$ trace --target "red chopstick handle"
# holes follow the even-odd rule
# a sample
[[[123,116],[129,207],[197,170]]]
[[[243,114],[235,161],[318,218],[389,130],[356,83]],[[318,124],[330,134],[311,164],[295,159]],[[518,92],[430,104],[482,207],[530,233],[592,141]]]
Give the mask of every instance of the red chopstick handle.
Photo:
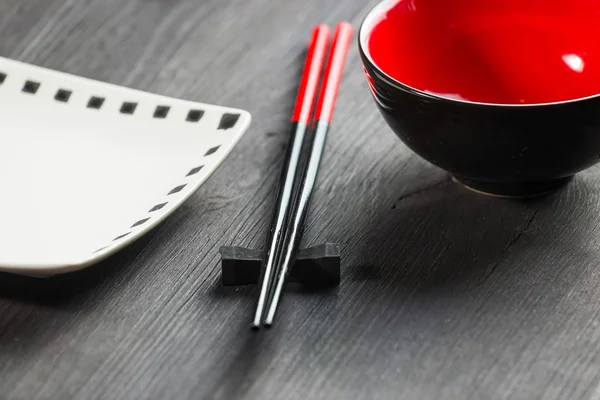
[[[302,122],[308,124],[310,119],[322,69],[330,39],[330,29],[325,24],[321,24],[314,27],[311,36],[307,56],[292,118],[292,122]]]
[[[331,121],[339,88],[343,73],[345,62],[349,49],[353,34],[353,28],[351,24],[347,22],[342,22],[337,25],[333,41],[332,50],[329,59],[316,111],[316,120],[324,120],[330,123]]]

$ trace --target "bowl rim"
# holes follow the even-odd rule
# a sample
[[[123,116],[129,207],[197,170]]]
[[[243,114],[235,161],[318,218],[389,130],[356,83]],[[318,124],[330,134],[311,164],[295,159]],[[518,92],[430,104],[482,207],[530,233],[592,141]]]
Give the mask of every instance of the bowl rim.
[[[373,59],[369,50],[367,41],[375,25],[384,12],[403,1],[410,1],[408,0],[382,0],[370,9],[364,18],[360,25],[358,33],[358,43],[359,51],[363,58],[367,60],[371,67],[375,69],[379,78],[385,80],[390,85],[398,89],[423,97],[431,99],[474,105],[493,107],[530,108],[560,105],[580,102],[593,99],[600,97],[600,93],[578,98],[552,102],[519,104],[515,103],[496,103],[480,102],[454,98],[427,92],[413,87],[400,81],[386,73]]]

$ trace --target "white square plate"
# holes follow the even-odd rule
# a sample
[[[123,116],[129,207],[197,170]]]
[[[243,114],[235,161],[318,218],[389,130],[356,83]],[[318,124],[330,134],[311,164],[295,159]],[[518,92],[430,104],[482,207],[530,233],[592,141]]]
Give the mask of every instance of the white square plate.
[[[62,73],[0,57],[0,270],[30,275],[44,276],[76,270],[97,262],[134,241],[162,221],[190,196],[210,175],[226,157],[249,126],[252,117],[246,111],[171,98],[130,89]]]

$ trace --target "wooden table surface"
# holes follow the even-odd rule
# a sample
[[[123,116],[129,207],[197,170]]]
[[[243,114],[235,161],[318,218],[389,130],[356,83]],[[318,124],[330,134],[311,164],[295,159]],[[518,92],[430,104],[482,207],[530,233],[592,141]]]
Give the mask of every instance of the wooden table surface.
[[[537,200],[519,201],[480,196],[453,183],[446,174],[413,154],[391,132],[376,109],[361,70],[356,43],[352,47],[309,219],[304,245],[337,240],[342,248],[342,282],[336,290],[307,292],[291,286],[286,292],[273,330],[255,333],[249,329],[257,294],[255,287],[229,288],[220,287],[220,245],[262,246],[270,215],[273,192],[288,135],[288,125],[309,32],[314,23],[348,20],[357,26],[375,1],[353,0],[1,0],[0,5],[0,55],[96,79],[171,96],[247,109],[254,115],[251,128],[219,169],[181,208],[150,234],[110,259],[82,272],[42,280],[0,274],[0,399],[494,399],[600,399],[600,220],[599,169],[587,170],[561,191]]]

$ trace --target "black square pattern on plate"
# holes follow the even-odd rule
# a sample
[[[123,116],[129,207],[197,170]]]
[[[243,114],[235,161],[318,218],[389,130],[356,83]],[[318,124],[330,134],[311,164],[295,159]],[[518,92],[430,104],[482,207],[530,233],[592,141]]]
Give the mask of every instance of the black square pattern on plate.
[[[186,120],[190,122],[197,122],[203,117],[204,113],[204,111],[202,110],[193,109],[188,112],[187,118]]]
[[[40,83],[38,82],[27,80],[24,85],[22,89],[22,91],[26,93],[35,94],[38,90],[40,86]]]
[[[220,147],[221,146],[217,146],[210,148],[205,154],[205,156],[208,156],[214,154]]]
[[[105,100],[103,97],[100,97],[92,96],[88,102],[87,107],[89,108],[96,109],[100,109],[102,106]]]
[[[166,118],[170,109],[170,107],[168,106],[157,106],[157,107],[154,113],[154,118]]]
[[[107,248],[109,246],[104,246],[106,247],[103,247],[95,251],[94,253],[97,253]]]
[[[161,209],[166,205],[169,204],[166,202],[164,203],[158,204],[153,207],[149,210],[149,212],[153,212],[157,211]]]
[[[225,113],[221,118],[218,128],[220,130],[226,130],[234,127],[238,120],[240,116],[240,114]]]
[[[147,222],[150,218],[147,218],[140,220],[134,223],[131,227],[132,228],[142,225]]]
[[[54,99],[60,102],[68,102],[69,99],[72,93],[71,91],[63,89],[59,89],[56,94]]]
[[[172,189],[168,194],[169,195],[171,195],[180,192],[186,185],[187,184],[182,184]]]
[[[195,174],[199,172],[203,167],[204,166],[200,166],[195,168],[194,168],[190,170],[186,176],[190,176]]]
[[[128,232],[126,233],[118,236],[114,239],[112,240],[115,241],[116,241],[125,237],[129,235],[132,232]]]
[[[137,106],[137,103],[133,102],[124,102],[121,107],[120,110],[121,113],[126,114],[133,114]]]
[[[4,73],[0,72],[0,84],[4,83],[5,80],[7,75]]]

